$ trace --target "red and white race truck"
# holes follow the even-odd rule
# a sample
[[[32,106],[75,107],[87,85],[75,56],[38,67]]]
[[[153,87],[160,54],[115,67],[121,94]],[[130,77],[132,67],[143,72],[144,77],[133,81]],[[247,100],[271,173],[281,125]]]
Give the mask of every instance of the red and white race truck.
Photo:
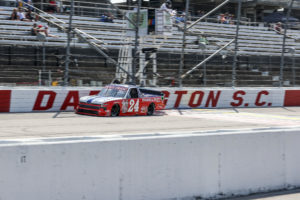
[[[102,116],[121,116],[144,115],[153,115],[155,110],[160,110],[165,108],[163,101],[164,97],[163,93],[159,91],[140,88],[136,86],[130,85],[125,85],[111,84],[104,87],[98,95],[81,97],[79,104],[76,109],[76,113],[85,115]]]

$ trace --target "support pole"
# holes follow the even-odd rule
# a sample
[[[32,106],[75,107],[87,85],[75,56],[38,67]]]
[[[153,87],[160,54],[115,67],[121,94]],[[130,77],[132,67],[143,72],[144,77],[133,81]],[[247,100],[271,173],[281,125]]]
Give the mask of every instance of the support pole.
[[[216,55],[226,48],[230,45],[236,40],[234,39],[233,39],[221,48],[208,57],[200,63],[198,64],[190,70],[180,77],[183,79],[186,78],[187,74],[188,75],[201,66],[207,62],[211,59]]]
[[[140,69],[138,73],[137,71],[138,77],[139,75],[139,80],[140,86],[144,87],[146,86],[145,75],[144,77],[144,72],[146,65],[146,53],[144,53],[140,52],[139,60],[140,62]]]
[[[157,52],[153,53],[152,59],[153,65],[153,86],[156,86],[157,84],[157,53],[155,53]]]
[[[236,85],[236,73],[237,59],[238,45],[239,29],[241,16],[242,0],[239,0],[238,5],[238,7],[237,22],[236,26],[235,43],[234,54],[232,70],[232,87],[235,87]]]
[[[45,79],[46,69],[46,52],[45,41],[43,41],[42,56],[42,73],[41,71],[42,76],[41,77],[42,81],[42,85],[45,85],[45,81],[46,77]]]
[[[280,66],[279,84],[280,87],[284,86],[283,85],[283,73],[285,62],[285,57],[284,59],[285,54],[286,38],[287,31],[288,25],[290,23],[288,23],[290,16],[291,10],[293,6],[294,0],[291,0],[290,3],[287,14],[287,19],[284,24],[284,33],[283,37],[282,50]]]
[[[203,65],[203,84],[206,88],[207,82],[207,66],[205,62]],[[203,52],[203,60],[207,59],[206,58],[206,56]]]
[[[295,61],[295,56],[293,53],[292,58],[292,67],[293,81],[292,80],[293,83],[294,88],[296,85],[296,76]]]
[[[43,44],[42,55],[43,53],[42,58],[43,59],[42,61],[43,65],[42,63],[42,72],[45,72],[46,68],[46,50],[45,43],[43,40]]]
[[[185,51],[184,53],[186,46],[186,40],[187,24],[189,8],[189,0],[186,0],[186,6],[185,13],[186,13],[185,17],[184,26],[182,42],[182,46],[180,59],[179,74],[179,84],[178,82],[179,87],[182,87],[182,75],[184,64],[185,57],[184,55]]]
[[[136,24],[137,26],[135,28],[135,45],[133,53],[133,57],[132,70],[132,83],[135,84],[136,84],[136,77],[135,77],[137,65],[138,57],[137,59],[138,54],[139,38],[139,32],[140,16],[141,0],[138,0],[137,15],[136,20],[137,18]]]
[[[52,86],[52,74],[50,69],[48,72],[48,85],[49,87]]]
[[[43,85],[42,84],[42,70],[38,70],[38,78],[39,86]]]
[[[64,82],[64,86],[68,86],[69,72],[70,56],[70,45],[72,38],[71,39],[72,29],[72,20],[74,12],[74,0],[72,0],[71,3],[71,7],[69,19],[69,25],[67,37],[67,43],[66,56],[65,65]]]

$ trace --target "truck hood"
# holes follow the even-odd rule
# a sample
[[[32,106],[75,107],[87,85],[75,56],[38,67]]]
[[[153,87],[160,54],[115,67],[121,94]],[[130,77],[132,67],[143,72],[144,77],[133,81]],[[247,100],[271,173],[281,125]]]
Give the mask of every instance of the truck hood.
[[[91,96],[83,96],[85,97],[81,97],[80,100],[81,103],[99,104],[101,104],[111,101],[123,99],[119,97],[107,97]]]

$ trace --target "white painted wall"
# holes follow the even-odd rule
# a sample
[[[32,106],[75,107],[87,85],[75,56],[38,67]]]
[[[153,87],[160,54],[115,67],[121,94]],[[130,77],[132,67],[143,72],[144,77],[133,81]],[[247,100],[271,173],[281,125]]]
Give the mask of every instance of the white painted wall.
[[[187,133],[183,134],[163,136],[125,136],[114,138],[59,139],[56,141],[52,139],[25,141],[0,141],[0,200],[17,200],[21,199],[40,200],[75,200],[79,199],[98,200],[157,200],[198,196],[209,197],[221,195],[242,194],[279,189],[300,185],[300,130],[285,130],[261,131],[254,132],[248,131],[219,134],[215,133],[203,134]]]
[[[252,88],[246,87],[248,88],[155,88],[164,92],[165,96],[166,109],[181,108],[243,108],[256,107],[254,108],[267,107],[296,106],[300,106],[300,88],[268,88],[260,87]],[[52,112],[63,111],[74,111],[74,109],[78,103],[80,97],[94,94],[102,89],[101,87],[87,87],[85,88],[75,87],[16,87],[12,88],[8,87],[0,87],[0,112],[43,112],[48,111]]]
[[[195,92],[200,91],[204,93],[204,95],[200,105],[195,108],[220,108],[243,107],[274,107],[283,106],[285,95],[285,88],[252,88],[248,88],[185,88],[181,89],[177,88],[170,88],[166,89],[170,94],[167,103],[166,108],[170,109],[174,108],[177,101],[180,102],[177,108],[191,108],[188,103],[192,103],[196,104],[199,99],[199,95],[195,95],[194,101],[192,101],[192,94]],[[211,91],[216,99],[216,104],[214,107],[208,97]],[[180,101],[178,99],[178,94],[175,93],[178,91],[186,91],[188,94],[183,94]],[[235,97],[234,96],[236,92],[243,92],[243,94],[239,94]],[[257,105],[255,104],[257,100],[262,105]],[[233,107],[232,103],[239,104],[239,105]],[[268,94],[259,94],[264,91]],[[217,100],[217,95],[218,91],[220,95]],[[240,102],[235,98],[240,98],[241,102]]]
[[[256,87],[258,88],[155,88],[165,92],[166,109],[181,108],[243,108],[256,107],[254,108],[267,107],[294,106],[300,106],[300,88],[262,88]],[[8,90],[12,93],[9,95],[5,95],[6,99],[2,98],[0,100],[0,112],[43,112],[48,111],[52,112],[61,111],[74,111],[74,109],[78,103],[80,97],[89,95],[92,92],[99,91],[103,88],[97,87],[89,87],[85,88],[73,87],[28,87],[30,88],[18,87],[13,88],[5,87],[0,87],[0,96],[2,91]],[[293,94],[286,95],[286,91],[294,90]],[[44,94],[48,92],[53,94]]]

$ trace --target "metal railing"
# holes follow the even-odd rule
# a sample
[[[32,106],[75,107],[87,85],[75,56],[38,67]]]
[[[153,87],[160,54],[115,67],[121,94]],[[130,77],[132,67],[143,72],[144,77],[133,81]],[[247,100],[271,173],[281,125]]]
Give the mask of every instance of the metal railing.
[[[299,48],[292,49],[292,45],[288,45],[283,48],[283,57],[279,56],[264,56],[256,55],[248,56],[242,53],[243,45],[248,45],[240,42],[227,49],[229,45],[241,40],[237,31],[233,36],[223,35],[227,42],[208,41],[208,45],[200,45],[198,39],[196,41],[195,36],[201,36],[201,33],[190,34],[186,32],[186,39],[175,43],[174,40],[178,41],[183,34],[176,31],[173,37],[166,38],[166,41],[173,41],[175,47],[164,46],[165,51],[157,51],[157,71],[154,75],[151,64],[144,70],[134,73],[136,77],[147,77],[147,83],[156,79],[159,86],[177,86],[181,83],[179,77],[183,78],[181,86],[256,86],[300,86]],[[85,53],[86,49],[76,50],[77,52],[71,53],[69,73],[69,78],[64,74],[65,70],[64,65],[66,61],[63,46],[58,48],[60,52],[56,57],[62,57],[58,63],[54,64],[57,59],[53,53],[56,49],[51,47],[46,47],[46,55],[43,59],[42,45],[30,55],[33,59],[27,63],[27,67],[49,73],[50,69],[52,82],[57,79],[62,80],[66,79],[71,85],[97,85],[109,83],[114,77],[116,70],[111,68],[112,64],[106,56],[89,53]],[[14,53],[11,47],[9,45],[0,47],[0,55],[5,67],[10,66],[15,66],[23,60],[24,66],[29,55]],[[58,17],[54,18],[49,14],[42,11],[38,10],[40,14],[47,23],[51,23],[55,26],[62,30],[66,30],[66,23]],[[106,39],[101,39],[91,34],[81,34],[93,40],[97,40],[102,48],[102,44],[106,44]],[[118,60],[118,54],[117,50],[107,49],[111,52],[110,57],[116,61]],[[182,43],[184,59],[180,59],[178,48]],[[194,22],[188,22],[186,29],[190,28],[202,20]],[[33,84],[39,83],[39,76],[35,72],[35,78]],[[190,47],[193,45],[190,40],[195,40],[199,47]],[[148,44],[142,40],[138,40],[140,46]],[[178,68],[180,61],[182,64],[182,74]],[[143,58],[138,53],[135,55],[137,60]],[[235,32],[237,26],[233,26],[230,31]],[[26,82],[20,77],[19,83]],[[209,18],[202,18],[203,21],[209,21]],[[12,77],[19,76],[17,71]],[[209,37],[209,34],[203,34],[203,37]],[[281,65],[281,58],[284,58],[284,63]],[[78,9],[86,9],[83,7],[77,6]],[[57,81],[59,85],[63,83],[61,81]],[[195,27],[194,28],[200,32],[199,28]],[[192,53],[189,48],[194,48]],[[104,4],[105,8],[110,4]],[[110,10],[118,10],[111,7]],[[218,39],[223,38],[219,34]],[[130,43],[131,47],[133,48],[134,44]],[[139,67],[138,61],[135,67]],[[125,8],[120,11],[125,12]],[[126,37],[124,33],[121,37]],[[210,49],[204,49],[209,46]],[[102,50],[107,51],[104,47]],[[280,37],[275,33],[276,37]],[[285,38],[290,40],[293,38]],[[211,49],[215,49],[213,53]]]

